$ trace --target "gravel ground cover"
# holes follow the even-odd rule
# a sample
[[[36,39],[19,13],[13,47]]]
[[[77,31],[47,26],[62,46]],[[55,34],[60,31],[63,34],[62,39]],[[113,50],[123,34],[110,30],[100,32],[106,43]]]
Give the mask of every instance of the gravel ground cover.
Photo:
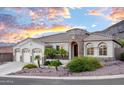
[[[98,69],[95,71],[91,71],[76,73],[72,73],[67,70],[69,69],[65,69],[67,68],[61,66],[60,68],[59,66],[59,71],[56,71],[55,68],[50,68],[46,67],[31,69],[24,69],[20,71],[14,73],[8,74],[11,75],[15,75],[30,76],[56,76],[60,77],[65,76],[96,76],[111,75],[124,74],[124,62],[118,61],[115,61],[111,62],[107,62],[102,68]]]

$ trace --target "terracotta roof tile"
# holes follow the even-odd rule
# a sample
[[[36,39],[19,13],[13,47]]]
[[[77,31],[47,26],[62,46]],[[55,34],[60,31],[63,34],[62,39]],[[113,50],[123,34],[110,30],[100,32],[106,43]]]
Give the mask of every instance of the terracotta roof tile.
[[[13,48],[9,46],[3,46],[5,47],[0,47],[0,53],[12,53],[13,52]]]

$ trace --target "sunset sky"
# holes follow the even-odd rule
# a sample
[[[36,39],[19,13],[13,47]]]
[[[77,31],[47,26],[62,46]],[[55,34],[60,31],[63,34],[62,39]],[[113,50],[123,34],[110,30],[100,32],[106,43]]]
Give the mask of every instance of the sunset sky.
[[[48,7],[50,8],[0,8],[0,42],[15,43],[26,38],[31,37],[40,37],[45,32],[60,32],[65,31],[72,28],[81,28],[85,29],[90,32],[103,30],[104,29],[124,19],[124,8],[119,7],[109,8],[105,7],[103,8],[87,7],[77,8],[79,7],[72,8],[74,7],[66,8],[63,7],[59,8],[51,7],[53,8]]]

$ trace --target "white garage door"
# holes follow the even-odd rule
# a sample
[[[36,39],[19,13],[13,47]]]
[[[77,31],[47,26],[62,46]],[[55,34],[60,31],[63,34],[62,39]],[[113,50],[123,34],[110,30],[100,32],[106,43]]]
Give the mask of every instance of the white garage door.
[[[22,51],[22,55],[23,59],[22,57],[23,61],[23,62],[27,63],[31,63],[30,58],[31,60],[30,55],[30,50],[26,48],[27,49],[23,49]]]
[[[35,48],[37,49],[33,49],[32,53],[33,51],[33,61],[36,65],[37,64],[37,60],[35,60],[35,56],[39,55],[40,57],[40,64],[42,64],[42,56],[41,49]]]
[[[20,59],[21,54],[20,49],[16,49],[15,52],[15,60],[18,62],[22,61]]]

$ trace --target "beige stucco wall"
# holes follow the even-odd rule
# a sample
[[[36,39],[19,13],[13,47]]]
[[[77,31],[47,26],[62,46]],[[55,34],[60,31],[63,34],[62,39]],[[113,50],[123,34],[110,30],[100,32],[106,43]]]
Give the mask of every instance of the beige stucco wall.
[[[94,55],[92,56],[97,57],[103,58],[108,57],[115,57],[114,52],[114,48],[118,46],[118,47],[120,46],[116,45],[117,44],[112,41],[90,41],[88,42],[84,42],[84,55],[87,56],[87,54],[85,53],[87,53],[86,49],[86,45],[89,43],[92,43],[94,48]],[[101,43],[103,42],[107,44],[107,54],[108,55],[104,56],[99,55],[99,50],[98,45]]]
[[[30,52],[30,56],[32,56],[32,60],[34,63],[35,59],[34,61],[32,50],[36,48],[41,49],[41,55],[40,56],[41,58],[44,57],[44,43],[38,43],[33,41],[29,39],[25,40],[25,41],[20,43],[13,47],[13,51],[14,61],[16,59],[15,50],[16,49],[20,48],[18,49],[22,50],[20,51],[20,56],[22,56],[22,52],[23,49],[28,48],[30,50],[29,54]],[[41,60],[42,62],[42,59]]]

